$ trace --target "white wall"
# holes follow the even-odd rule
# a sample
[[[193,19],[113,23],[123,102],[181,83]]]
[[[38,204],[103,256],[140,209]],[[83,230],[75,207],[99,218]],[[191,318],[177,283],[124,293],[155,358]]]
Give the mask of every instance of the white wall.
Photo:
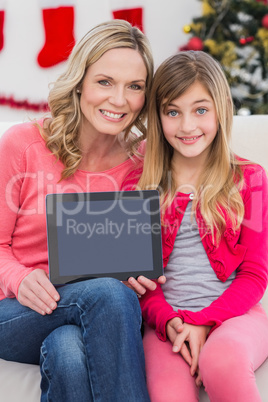
[[[44,32],[41,7],[42,0],[7,0],[5,9],[4,47],[0,54],[0,96],[13,97],[17,100],[27,100],[33,103],[45,102],[48,94],[48,85],[55,80],[64,68],[65,62],[49,68],[41,68],[35,60],[44,43]],[[183,26],[191,22],[192,18],[201,14],[201,2],[197,0],[141,0],[139,3],[144,7],[144,30],[151,43],[156,66],[167,57],[177,52],[178,48],[188,41],[188,36],[183,31]],[[74,0],[75,8],[75,36],[77,41],[91,28],[98,23],[108,20],[112,18],[112,6],[114,0]],[[16,121],[41,116],[43,112],[37,113],[29,111],[0,106],[0,121]],[[131,0],[122,0],[121,4],[128,4]],[[67,3],[63,0],[62,4]]]

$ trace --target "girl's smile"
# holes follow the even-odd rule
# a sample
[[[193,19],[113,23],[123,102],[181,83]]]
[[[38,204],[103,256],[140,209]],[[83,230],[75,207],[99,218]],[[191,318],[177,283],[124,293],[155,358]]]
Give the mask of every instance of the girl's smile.
[[[174,149],[174,158],[189,158],[193,159],[197,158],[200,164],[200,157],[204,160],[217,133],[217,116],[215,106],[212,98],[204,86],[200,82],[195,82],[188,90],[166,107],[161,109],[160,116],[164,134],[166,139]]]
[[[180,141],[186,144],[190,144],[189,145],[193,144],[199,140],[203,135],[202,133],[202,135],[188,138],[186,137],[177,137]]]

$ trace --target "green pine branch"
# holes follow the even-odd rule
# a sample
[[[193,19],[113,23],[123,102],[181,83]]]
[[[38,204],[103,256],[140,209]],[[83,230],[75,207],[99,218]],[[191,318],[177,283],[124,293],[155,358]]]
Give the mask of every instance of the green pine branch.
[[[204,42],[204,50],[209,53],[220,62],[224,70],[232,91],[236,108],[245,107],[250,109],[251,113],[268,113],[268,31],[262,25],[262,19],[268,12],[268,5],[254,0],[199,0],[203,2],[203,7],[206,12],[201,16],[193,18],[190,35],[199,37]]]

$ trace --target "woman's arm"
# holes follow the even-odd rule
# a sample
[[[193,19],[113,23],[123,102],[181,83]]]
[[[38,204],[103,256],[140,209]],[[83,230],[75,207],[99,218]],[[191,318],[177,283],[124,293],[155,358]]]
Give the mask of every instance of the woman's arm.
[[[20,198],[20,191],[23,175],[22,166],[22,151],[18,143],[18,136],[13,134],[16,129],[12,126],[2,137],[0,143],[0,190],[1,194],[0,201],[0,212],[1,216],[0,235],[0,286],[2,291],[6,297],[16,297],[18,293],[18,287],[23,278],[31,272],[32,268],[27,268],[15,258],[12,248],[12,237],[15,227],[19,210]]]
[[[42,314],[50,313],[55,307],[55,301],[59,299],[58,293],[49,280],[44,270],[26,266],[20,262],[16,257],[16,253],[13,249],[13,235],[18,225],[18,217],[23,220],[22,212],[20,210],[21,200],[21,188],[26,174],[24,156],[25,145],[21,139],[24,135],[24,124],[14,126],[7,131],[1,139],[0,144],[0,152],[1,156],[0,165],[0,191],[2,195],[0,198],[0,212],[1,216],[0,235],[0,283],[1,297],[17,297],[20,303],[29,307]],[[37,219],[34,215],[32,219]]]

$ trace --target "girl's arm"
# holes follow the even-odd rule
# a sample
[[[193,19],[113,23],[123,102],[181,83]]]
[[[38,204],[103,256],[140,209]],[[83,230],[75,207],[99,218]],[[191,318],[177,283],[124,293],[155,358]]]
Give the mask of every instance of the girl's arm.
[[[164,341],[167,339],[166,330],[166,325],[168,321],[175,317],[179,317],[179,314],[173,310],[171,306],[166,300],[160,284],[157,284],[156,289],[152,291],[147,290],[145,294],[139,299],[143,317],[149,326],[156,329],[156,333],[159,338]]]
[[[266,289],[268,280],[268,183],[267,176],[264,170],[258,166],[255,166],[255,172],[245,177],[245,182],[246,188],[243,194],[245,209],[245,215],[240,234],[239,244],[243,245],[246,249],[244,260],[237,270],[236,277],[228,289],[216,300],[209,306],[198,312],[193,312],[185,310],[178,311],[179,315],[185,322],[196,325],[211,325],[214,329],[227,319],[244,314],[253,306],[260,301]]]
[[[253,306],[260,301],[266,289],[268,280],[268,180],[265,171],[256,165],[256,171],[246,178],[246,189],[243,196],[245,207],[245,217],[241,229],[239,244],[243,245],[246,249],[245,257],[243,263],[238,267],[236,277],[228,289],[216,300],[207,307],[198,312],[194,312],[187,310],[179,310],[175,313],[172,308],[166,301],[160,285],[154,292],[148,292],[145,296],[141,298],[141,306],[145,320],[151,326],[156,328],[156,333],[160,339],[165,340],[167,335],[165,329],[167,321],[176,316],[181,318],[184,322],[195,325],[203,325],[210,326],[214,329],[227,319],[244,314]]]
[[[154,280],[149,279],[142,275],[135,279],[134,277],[130,277],[127,281],[123,281],[124,284],[131,289],[136,292],[138,296],[144,295],[147,290],[154,291],[156,288],[156,284]],[[164,284],[166,281],[166,277],[162,274],[156,281],[160,284]]]

